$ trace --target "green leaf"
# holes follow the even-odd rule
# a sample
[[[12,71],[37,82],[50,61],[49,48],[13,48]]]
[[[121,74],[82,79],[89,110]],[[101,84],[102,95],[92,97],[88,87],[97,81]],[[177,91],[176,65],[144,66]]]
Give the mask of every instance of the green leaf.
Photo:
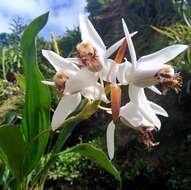
[[[108,158],[106,154],[100,149],[97,148],[92,145],[85,143],[84,144],[80,144],[73,147],[67,150],[55,154],[53,153],[50,158],[48,162],[41,168],[39,170],[34,177],[32,181],[32,185],[35,185],[38,180],[44,176],[46,176],[48,171],[52,166],[52,165],[56,163],[58,157],[65,154],[71,153],[78,153],[84,156],[92,158],[104,169],[109,173],[114,176],[115,179],[119,181],[121,187],[121,179],[120,174],[119,172]]]
[[[37,163],[38,163],[46,148],[49,136],[49,133],[42,133],[48,130],[50,126],[50,102],[51,104],[49,88],[40,82],[44,79],[41,73],[37,64],[36,43],[36,36],[45,25],[48,19],[48,13],[47,13],[40,16],[33,21],[29,25],[25,30],[22,36],[21,41],[22,54],[24,66],[24,71],[26,88],[25,93],[25,102],[23,122],[21,128],[24,138],[24,139],[28,145],[28,154],[26,158],[25,163],[26,170],[30,170],[34,168]],[[39,134],[43,134],[40,138],[36,138]],[[34,144],[34,139],[36,139]]]
[[[23,75],[21,74],[15,74],[16,78],[18,84],[21,89],[21,90],[25,91],[26,87],[25,89],[25,79]]]
[[[55,144],[53,149],[55,153],[56,152],[59,152],[68,138],[69,137],[76,126],[78,124],[84,120],[88,119],[90,117],[97,111],[100,101],[95,101],[93,102],[86,99],[84,101],[83,99],[78,109],[70,115],[71,116],[67,119],[66,120],[61,127],[63,127],[62,128]]]
[[[97,148],[92,145],[84,143],[85,144],[81,144],[77,145],[70,149],[64,152],[73,152],[81,154],[81,155],[95,159],[96,162],[104,169],[109,173],[114,176],[116,180],[118,180],[121,184],[121,179],[120,174],[119,172],[108,158],[106,154],[100,149]]]
[[[169,32],[161,29],[154,26],[151,26],[152,30],[153,29],[159,33],[172,39],[173,39],[173,35]]]
[[[22,136],[18,127],[17,127],[6,125],[0,127],[0,156],[14,176],[16,177],[18,181],[21,181],[24,174],[23,173],[22,167],[23,163],[23,158],[25,157],[26,149],[26,145],[23,140]]]

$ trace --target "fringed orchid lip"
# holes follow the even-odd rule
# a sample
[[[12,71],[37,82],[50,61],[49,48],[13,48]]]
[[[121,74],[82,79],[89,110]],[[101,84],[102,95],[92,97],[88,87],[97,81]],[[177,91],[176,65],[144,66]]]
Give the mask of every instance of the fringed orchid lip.
[[[115,83],[116,84],[111,84],[110,88],[111,90],[111,100],[112,114],[112,118],[114,123],[116,122],[119,116],[120,109],[121,103],[121,89],[119,85]],[[122,61],[124,57],[124,56],[127,46],[126,40],[123,40],[123,41],[118,51],[114,61],[116,65],[117,64],[120,64]]]
[[[159,71],[155,76],[158,80],[160,84],[161,83],[163,87],[163,93],[164,95],[169,91],[167,90],[172,89],[177,93],[178,93],[182,85],[182,76],[181,78],[180,73],[175,73],[173,68],[169,67],[170,68],[164,68]]]
[[[141,130],[142,138],[144,143],[148,148],[156,146],[160,145],[159,144],[159,142],[155,142],[155,139],[153,135],[151,130],[149,129],[153,127],[147,126],[143,126],[142,128],[141,126]]]
[[[101,70],[102,68],[102,67],[101,63],[97,54],[97,52],[96,50],[90,42],[83,42],[81,43],[76,46],[77,52],[77,56],[82,65],[82,67],[87,67],[88,70],[92,72],[97,72]]]
[[[55,85],[61,95],[63,95],[65,87],[65,83],[67,79],[69,79],[68,75],[67,77],[63,72],[58,72],[54,75],[53,80]]]

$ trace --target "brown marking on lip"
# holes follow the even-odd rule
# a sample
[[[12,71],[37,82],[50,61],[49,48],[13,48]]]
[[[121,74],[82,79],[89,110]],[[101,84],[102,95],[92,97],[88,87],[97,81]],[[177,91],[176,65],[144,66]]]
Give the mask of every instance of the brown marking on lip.
[[[56,73],[53,78],[53,80],[57,89],[60,93],[62,96],[65,88],[65,81],[70,77],[67,76],[63,73]]]
[[[87,67],[88,69],[89,70],[93,72],[97,72],[101,70],[102,68],[101,62],[99,60],[96,54],[96,50],[92,45],[92,44],[88,42],[86,43],[81,43],[76,46],[77,52],[77,56],[82,64],[83,67]]]

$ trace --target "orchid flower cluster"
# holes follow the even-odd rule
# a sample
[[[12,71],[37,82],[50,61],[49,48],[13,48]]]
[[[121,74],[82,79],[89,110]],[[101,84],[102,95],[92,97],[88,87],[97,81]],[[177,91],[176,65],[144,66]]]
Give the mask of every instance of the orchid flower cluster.
[[[188,46],[182,44],[172,45],[149,55],[147,55],[137,59],[135,49],[132,40],[132,38],[137,32],[130,34],[124,20],[122,18],[122,24],[124,32],[124,37],[107,49],[106,46],[88,18],[80,14],[79,16],[81,37],[82,42],[76,45],[76,57],[70,58],[64,58],[50,50],[42,50],[42,54],[50,63],[56,71],[52,81],[41,81],[45,84],[55,86],[62,97],[55,111],[54,112],[51,125],[53,130],[57,130],[64,122],[69,115],[77,108],[81,101],[82,97],[94,100],[100,100],[107,104],[111,104],[111,108],[105,109],[112,114],[112,121],[109,123],[106,134],[108,154],[111,160],[114,156],[114,139],[115,123],[119,120],[125,125],[135,129],[142,134],[144,143],[149,146],[153,146],[157,145],[153,137],[152,132],[154,130],[159,130],[161,126],[161,123],[157,115],[168,117],[167,112],[161,107],[153,102],[148,101],[143,88],[148,88],[159,94],[166,94],[169,89],[174,89],[177,93],[181,85],[181,78],[179,74],[175,72],[174,68],[167,63],[188,48]],[[125,85],[128,86],[128,92],[130,101],[125,105],[121,107],[121,85]],[[108,98],[104,88],[106,84],[110,86],[110,101]],[[124,58],[127,46],[128,48],[131,60],[129,62],[125,57]],[[162,93],[153,85],[160,84],[163,86]],[[118,51],[114,60],[110,59],[111,55],[118,50]]]

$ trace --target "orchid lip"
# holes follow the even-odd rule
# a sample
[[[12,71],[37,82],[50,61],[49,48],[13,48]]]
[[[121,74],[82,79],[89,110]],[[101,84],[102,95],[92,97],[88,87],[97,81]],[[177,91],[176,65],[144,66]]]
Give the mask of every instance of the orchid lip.
[[[159,144],[159,142],[155,142],[155,139],[151,131],[151,128],[153,127],[147,126],[143,126],[142,128],[141,126],[141,130],[142,138],[144,143],[148,148],[156,146],[160,145]]]
[[[67,77],[63,72],[58,72],[54,75],[53,80],[55,85],[58,91],[62,94],[63,94],[65,87],[65,83],[67,79],[69,79],[68,75]]]
[[[87,67],[88,70],[92,72],[97,72],[101,70],[102,68],[101,61],[100,63],[99,56],[98,57],[97,52],[95,48],[94,48],[90,42],[83,42],[81,43],[76,46],[77,52],[77,56],[79,59],[79,60],[82,64],[82,66]]]
[[[157,73],[155,76],[158,80],[160,84],[161,83],[163,87],[163,94],[165,95],[168,91],[169,89],[173,89],[177,94],[180,89],[182,85],[182,76],[181,78],[180,73],[175,73],[173,68],[165,68],[163,69],[162,69],[158,72]]]

